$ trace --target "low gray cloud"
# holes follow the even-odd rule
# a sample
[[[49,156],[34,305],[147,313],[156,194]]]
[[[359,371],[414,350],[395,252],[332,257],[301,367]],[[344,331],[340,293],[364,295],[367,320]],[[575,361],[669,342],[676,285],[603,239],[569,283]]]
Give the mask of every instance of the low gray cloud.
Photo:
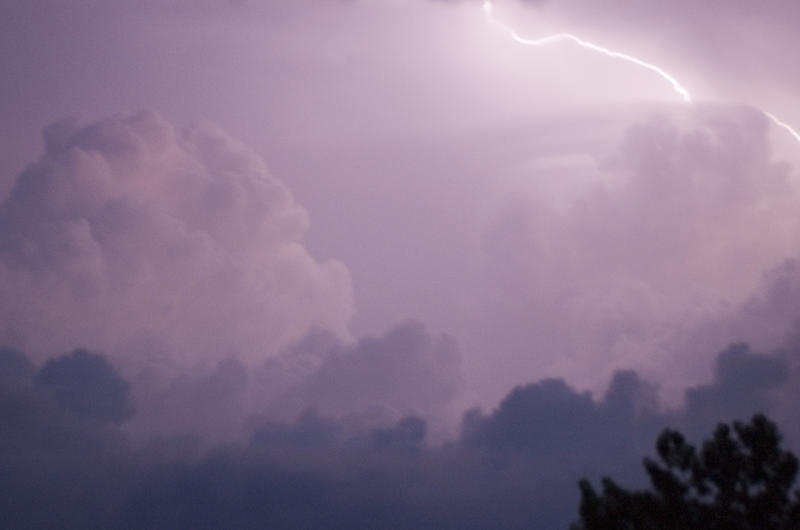
[[[37,366],[22,354],[4,349],[0,355],[0,442],[0,485],[5,493],[0,504],[12,528],[196,528],[200,527],[273,528],[387,527],[396,528],[485,528],[493,523],[506,528],[562,528],[577,516],[578,478],[610,474],[625,484],[640,484],[644,479],[639,459],[650,452],[657,432],[667,425],[685,430],[693,436],[707,435],[717,420],[744,417],[758,410],[772,414],[779,402],[764,397],[771,391],[785,388],[784,400],[796,402],[796,387],[786,388],[787,377],[796,375],[783,354],[758,354],[739,343],[719,354],[714,381],[688,390],[684,408],[668,410],[658,403],[653,385],[632,371],[618,371],[600,400],[555,378],[518,386],[490,413],[473,410],[464,415],[461,436],[440,446],[426,441],[427,421],[410,415],[391,425],[354,432],[345,422],[309,411],[290,421],[266,421],[252,426],[250,437],[201,450],[197,432],[130,443],[117,423],[123,417],[87,409],[84,396],[117,396],[105,401],[128,407],[126,394],[108,390],[124,388],[124,381],[103,356],[77,351]],[[223,378],[236,367],[222,366],[215,377]],[[187,410],[203,404],[186,404]]]
[[[773,393],[787,381],[790,372],[786,356],[767,356],[759,355],[751,351],[747,344],[740,343],[731,346],[717,356],[714,382],[710,384],[693,387],[687,390],[685,397],[685,418],[694,435],[702,433],[704,428],[715,421],[731,421],[738,418],[747,418],[761,411],[777,411],[778,397]]]
[[[130,385],[115,372],[105,357],[82,350],[76,350],[70,355],[49,360],[41,369],[34,380],[52,399],[59,402],[79,416],[97,420],[119,423],[134,415],[130,400]]]
[[[454,339],[445,335],[435,335],[419,322],[410,321],[397,325],[381,335],[362,338],[350,344],[324,330],[314,330],[262,364],[247,367],[233,358],[224,359],[211,369],[203,371],[190,370],[171,376],[168,367],[161,371],[157,367],[136,377],[132,394],[140,413],[128,425],[128,430],[140,440],[156,435],[197,435],[210,444],[239,439],[255,425],[266,423],[279,425],[302,415],[334,419],[346,435],[374,428],[383,428],[408,416],[424,416],[434,423],[430,431],[438,438],[452,434],[463,387],[460,351]]]

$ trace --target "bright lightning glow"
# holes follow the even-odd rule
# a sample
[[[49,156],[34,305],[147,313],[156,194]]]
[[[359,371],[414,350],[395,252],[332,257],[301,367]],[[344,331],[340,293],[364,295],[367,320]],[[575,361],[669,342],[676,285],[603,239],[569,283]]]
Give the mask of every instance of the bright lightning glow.
[[[520,36],[514,31],[509,28],[507,28],[515,40],[520,43],[531,46],[543,46],[559,40],[570,40],[585,48],[601,53],[610,57],[622,59],[633,63],[637,65],[655,72],[668,81],[676,92],[680,94],[687,103],[691,103],[691,95],[675,78],[656,66],[629,55],[614,51],[608,49],[583,40],[574,35],[566,33],[561,33],[533,40],[524,38]]]
[[[536,39],[530,39],[522,37],[512,28],[496,19],[493,12],[493,3],[489,0],[485,0],[482,5],[483,10],[490,21],[503,29],[517,42],[524,45],[537,47],[544,46],[560,41],[570,41],[582,47],[609,57],[624,60],[656,73],[670,84],[675,92],[681,95],[685,103],[692,103],[692,98],[689,92],[672,76],[657,66],[630,55],[615,51],[609,49],[584,40],[577,36],[567,33],[559,33]],[[796,140],[800,143],[800,134],[788,124],[784,122],[769,112],[763,111],[761,112],[778,126],[784,129]]]
[[[635,57],[599,46],[568,33],[560,33],[537,39],[530,39],[522,37],[512,28],[497,20],[493,15],[493,5],[490,0],[486,0],[483,4],[483,9],[492,22],[503,28],[516,42],[529,46],[545,46],[554,42],[567,40],[575,43],[582,47],[605,55],[610,57],[627,61],[654,72],[669,82],[675,91],[680,94],[685,102],[691,103],[691,95],[675,78],[660,68]]]
[[[762,112],[778,126],[784,128],[792,136],[800,143],[800,134],[788,124],[782,121],[774,115],[768,112],[764,111]]]

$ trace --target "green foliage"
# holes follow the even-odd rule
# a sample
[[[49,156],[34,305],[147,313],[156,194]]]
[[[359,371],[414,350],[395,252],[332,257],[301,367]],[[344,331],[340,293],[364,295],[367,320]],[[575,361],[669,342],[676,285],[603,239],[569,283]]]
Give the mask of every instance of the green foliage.
[[[723,423],[718,425],[712,438],[704,443],[699,451],[685,440],[680,432],[668,429],[659,436],[656,445],[659,461],[646,458],[644,464],[652,486],[650,491],[627,491],[608,478],[602,478],[602,492],[598,493],[586,479],[578,483],[581,491],[580,522],[572,526],[573,530],[620,529],[708,529],[731,530],[770,529],[800,529],[800,493],[791,491],[798,468],[798,459],[790,452],[780,448],[781,437],[775,424],[762,415],[755,415],[749,423],[734,422],[733,428]]]

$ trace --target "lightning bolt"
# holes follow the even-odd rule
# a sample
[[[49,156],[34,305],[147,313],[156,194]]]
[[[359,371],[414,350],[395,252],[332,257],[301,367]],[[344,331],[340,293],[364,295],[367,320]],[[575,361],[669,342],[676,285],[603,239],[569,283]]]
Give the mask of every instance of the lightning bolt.
[[[796,140],[800,143],[800,134],[788,124],[782,121],[774,115],[766,111],[761,111],[778,126],[784,129]]]
[[[491,0],[484,0],[482,7],[484,12],[490,21],[501,28],[512,37],[514,41],[527,46],[538,47],[544,46],[561,41],[570,41],[584,48],[616,59],[620,59],[634,64],[657,74],[671,85],[674,91],[679,94],[686,103],[692,103],[691,94],[677,79],[659,67],[633,56],[606,48],[582,39],[575,35],[567,33],[558,33],[536,39],[531,39],[520,36],[513,28],[496,19],[494,15],[494,7]],[[776,125],[786,130],[796,141],[800,142],[800,134],[787,123],[781,120],[771,113],[763,110],[761,112]]]
[[[624,60],[646,69],[654,72],[670,83],[674,91],[681,95],[685,102],[691,103],[692,99],[690,93],[672,76],[657,66],[627,54],[611,50],[584,40],[574,35],[567,33],[559,33],[537,39],[530,39],[520,36],[515,30],[496,19],[493,15],[493,5],[491,1],[487,0],[483,4],[483,9],[491,21],[502,28],[517,42],[524,45],[537,47],[545,46],[558,41],[571,41],[584,48],[600,53],[609,57]]]

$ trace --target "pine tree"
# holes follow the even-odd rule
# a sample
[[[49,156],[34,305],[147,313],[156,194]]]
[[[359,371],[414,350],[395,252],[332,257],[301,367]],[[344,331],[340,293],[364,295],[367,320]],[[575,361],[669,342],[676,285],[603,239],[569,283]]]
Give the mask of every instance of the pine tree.
[[[755,415],[749,423],[734,422],[732,427],[723,423],[718,425],[712,438],[704,443],[700,451],[688,443],[680,432],[666,428],[655,443],[660,462],[646,457],[644,464],[652,486],[652,490],[628,491],[608,478],[602,478],[602,492],[598,493],[586,479],[579,482],[581,492],[580,523],[572,525],[573,530],[645,529],[649,530],[694,529],[745,530],[800,529],[800,493],[792,488],[798,468],[798,460],[791,452],[780,449],[781,437],[775,424],[763,415]]]

